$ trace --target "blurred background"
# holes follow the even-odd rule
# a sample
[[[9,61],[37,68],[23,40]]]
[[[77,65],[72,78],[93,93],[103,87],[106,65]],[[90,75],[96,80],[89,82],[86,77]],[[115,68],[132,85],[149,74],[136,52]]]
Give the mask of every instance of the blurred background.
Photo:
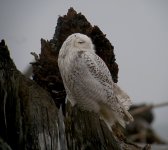
[[[168,101],[168,23],[168,0],[111,0],[97,2],[88,0],[83,1],[71,0],[66,1],[64,0],[28,0],[30,1],[22,0],[0,0],[0,39],[4,39],[10,50],[11,55],[18,69],[23,72],[28,68],[29,62],[33,62],[33,57],[29,52],[35,52],[39,55],[41,46],[40,39],[42,38],[50,40],[53,36],[59,15],[65,15],[70,7],[73,7],[77,12],[81,12],[88,20],[92,25],[96,25],[100,28],[110,41],[114,47],[115,52],[118,65],[119,65],[119,80],[118,84],[132,97],[133,103],[138,104],[144,103],[149,104],[155,104]],[[168,107],[163,107],[154,109],[155,120],[153,126],[153,127],[159,135],[168,141]]]

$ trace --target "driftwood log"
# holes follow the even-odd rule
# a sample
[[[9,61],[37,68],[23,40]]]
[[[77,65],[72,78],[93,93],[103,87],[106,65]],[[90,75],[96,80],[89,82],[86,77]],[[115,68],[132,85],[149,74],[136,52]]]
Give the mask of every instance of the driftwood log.
[[[18,71],[10,57],[9,51],[4,40],[1,41],[0,46],[0,148],[4,150],[73,150],[119,150],[123,149],[134,150],[140,150],[141,148],[133,144],[129,144],[123,134],[121,128],[114,128],[114,133],[110,132],[103,121],[95,114],[91,112],[82,111],[77,107],[72,107],[68,102],[65,106],[65,98],[66,94],[64,88],[58,68],[57,61],[59,50],[63,42],[66,38],[69,35],[76,32],[84,33],[90,37],[95,45],[97,54],[105,61],[111,72],[114,82],[117,82],[118,78],[118,66],[115,61],[115,56],[113,51],[113,47],[105,36],[97,26],[92,27],[91,25],[81,13],[77,14],[71,7],[66,15],[58,18],[58,22],[53,39],[49,41],[41,40],[41,53],[39,56],[33,52],[36,61],[32,63],[33,69],[33,81],[25,77]]]

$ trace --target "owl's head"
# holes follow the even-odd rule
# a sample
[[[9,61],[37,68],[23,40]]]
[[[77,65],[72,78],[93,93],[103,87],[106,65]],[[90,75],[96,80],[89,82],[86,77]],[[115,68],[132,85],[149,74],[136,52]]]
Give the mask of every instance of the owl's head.
[[[94,46],[90,38],[87,36],[83,34],[79,33],[75,33],[71,35],[66,39],[67,43],[68,43],[73,47],[81,49],[87,49],[90,50],[88,49],[93,50],[94,48]]]

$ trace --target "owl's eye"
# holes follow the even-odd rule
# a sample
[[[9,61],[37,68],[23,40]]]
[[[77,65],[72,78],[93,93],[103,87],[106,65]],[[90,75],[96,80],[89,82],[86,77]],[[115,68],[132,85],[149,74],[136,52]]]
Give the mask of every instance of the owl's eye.
[[[85,43],[85,41],[78,41],[79,44]]]

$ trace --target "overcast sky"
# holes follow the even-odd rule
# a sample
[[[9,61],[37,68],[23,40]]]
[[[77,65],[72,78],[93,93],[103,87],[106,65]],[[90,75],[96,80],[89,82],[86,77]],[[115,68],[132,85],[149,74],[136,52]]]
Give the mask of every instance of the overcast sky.
[[[116,58],[119,65],[119,84],[132,98],[134,103],[156,103],[168,101],[168,0],[103,0],[99,1],[83,0],[47,0],[0,0],[0,39],[5,39],[18,70],[24,71],[33,58],[30,54],[32,51],[40,54],[40,39],[42,38],[50,40],[53,36],[57,22],[58,16],[66,14],[68,9],[72,7],[78,12],[82,12],[92,25],[98,25],[101,30],[105,33],[113,45],[115,49]],[[160,130],[160,127],[164,128],[168,125],[167,116],[164,114],[168,114],[168,108],[166,107],[155,110],[156,118],[154,126],[161,135],[168,138],[168,131]]]

